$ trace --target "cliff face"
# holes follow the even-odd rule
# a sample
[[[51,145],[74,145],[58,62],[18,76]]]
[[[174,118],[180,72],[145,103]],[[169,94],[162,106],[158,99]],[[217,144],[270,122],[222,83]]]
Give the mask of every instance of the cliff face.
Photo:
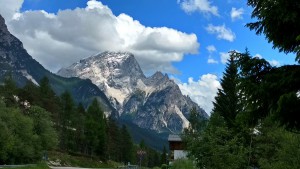
[[[5,21],[0,14],[0,83],[4,81],[4,80],[7,75],[13,76],[12,77],[18,86],[24,86],[28,81],[32,81],[34,84],[39,85],[40,80],[44,77],[48,77],[50,84],[58,96],[59,95],[66,90],[70,91],[76,101],[84,103],[86,106],[94,98],[99,99],[102,103],[105,109],[107,114],[115,113],[114,108],[110,104],[110,103],[103,92],[89,80],[84,80],[77,78],[64,78],[56,75],[52,73],[47,70],[40,64],[30,56],[24,48],[22,42],[10,33],[7,28]]]
[[[187,119],[191,108],[195,107],[203,117],[207,117],[207,114],[195,103],[189,98],[183,95],[175,82],[169,79],[167,75],[163,75],[161,72],[157,72],[149,78],[145,77],[138,63],[132,54],[128,53],[104,52],[80,61],[60,70],[57,74],[66,77],[78,77],[84,79],[89,79],[103,91],[109,99],[114,108],[118,111],[120,117],[127,119],[138,125],[140,127],[153,130],[160,132],[166,131],[169,132],[181,132],[183,128],[187,127],[189,123]]]

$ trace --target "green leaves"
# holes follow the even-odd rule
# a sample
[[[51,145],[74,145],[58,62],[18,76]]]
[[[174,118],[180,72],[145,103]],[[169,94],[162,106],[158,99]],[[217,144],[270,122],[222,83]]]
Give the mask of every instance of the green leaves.
[[[299,132],[300,126],[299,111],[300,113],[300,99],[297,93],[300,89],[300,66],[296,65],[291,66],[271,67],[269,63],[262,59],[254,58],[246,51],[246,53],[240,54],[235,52],[231,53],[232,57],[227,66],[221,84],[222,88],[218,92],[214,106],[213,112],[206,127],[203,132],[190,132],[197,129],[195,125],[197,121],[191,121],[192,127],[185,131],[185,139],[190,155],[196,159],[198,167],[207,169],[220,168],[264,168],[268,169],[295,168],[299,168],[300,164],[299,160],[300,156],[300,134],[289,131]]]
[[[29,163],[39,160],[42,156],[42,151],[52,148],[56,145],[57,138],[55,132],[50,123],[50,121],[43,123],[43,117],[39,115],[45,113],[41,108],[37,107],[32,108],[32,113],[28,116],[23,114],[19,109],[15,108],[9,108],[1,106],[0,109],[0,124],[1,128],[0,135],[0,163],[12,164]]]
[[[299,47],[300,45],[300,41],[296,39],[300,33],[300,25],[299,21],[300,15],[300,2],[291,0],[288,1],[284,0],[278,0],[274,1],[268,0],[248,0],[248,5],[253,7],[254,9],[252,13],[252,18],[256,18],[258,21],[252,23],[248,23],[246,26],[250,28],[250,30],[255,30],[257,35],[264,34],[269,42],[273,42],[273,47],[278,49],[286,53],[297,53],[296,61],[300,62],[300,51]]]

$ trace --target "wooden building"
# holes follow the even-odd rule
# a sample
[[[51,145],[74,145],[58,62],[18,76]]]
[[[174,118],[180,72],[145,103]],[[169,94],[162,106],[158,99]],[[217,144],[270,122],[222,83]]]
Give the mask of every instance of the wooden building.
[[[179,159],[186,158],[187,154],[184,147],[183,142],[180,136],[178,135],[169,135],[168,139],[169,145],[170,154],[169,159],[171,164],[172,162],[173,161]]]

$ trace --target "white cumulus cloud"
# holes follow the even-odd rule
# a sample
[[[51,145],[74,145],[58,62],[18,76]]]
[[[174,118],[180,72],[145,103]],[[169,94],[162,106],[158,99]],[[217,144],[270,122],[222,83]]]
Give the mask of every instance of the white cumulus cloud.
[[[233,42],[236,36],[235,35],[231,30],[230,28],[226,28],[225,24],[217,26],[215,26],[211,24],[209,24],[206,28],[207,32],[211,34],[216,34],[218,39],[221,39],[226,40],[232,42]]]
[[[244,14],[244,9],[242,8],[237,9],[233,7],[231,10],[231,17],[232,21],[234,21],[238,19],[243,19],[242,15]]]
[[[14,16],[15,14],[19,12],[20,8],[21,8],[24,1],[25,0],[0,0],[0,13],[6,20],[7,21],[11,20]]]
[[[207,62],[207,63],[212,64],[218,64],[218,61],[212,58],[209,58]]]
[[[268,61],[272,66],[276,67],[280,66],[280,62],[276,60],[268,60]]]
[[[59,11],[55,14],[48,13],[44,11],[26,11],[15,15],[14,19],[8,22],[9,30],[21,40],[30,54],[44,66],[54,72],[60,68],[68,66],[82,58],[99,52],[108,51],[128,51],[133,53],[144,71],[149,73],[160,70],[164,72],[177,73],[177,70],[172,66],[172,62],[178,62],[182,60],[185,54],[194,54],[198,52],[199,46],[196,34],[188,34],[171,28],[163,27],[148,27],[126,14],[122,14],[115,16],[109,7],[104,5],[100,1],[90,0],[85,8],[77,8],[73,10],[68,9]],[[1,0],[1,4],[10,4],[11,0]],[[18,12],[19,10],[14,8],[10,13]],[[2,15],[2,10],[3,6],[0,6],[0,12]]]
[[[220,82],[218,80],[217,76],[212,74],[204,74],[206,75],[202,75],[199,79],[195,81],[192,77],[189,78],[187,83],[183,83],[178,80],[176,80],[178,85],[184,95],[187,95],[194,101],[210,115],[211,112],[213,108],[213,102],[217,93],[218,89],[221,88]]]
[[[209,53],[212,53],[216,51],[216,47],[214,45],[210,45],[205,48],[207,49]]]
[[[226,64],[229,58],[230,58],[230,54],[227,52],[225,52],[227,53],[223,52],[218,53],[220,54],[220,59],[222,64]]]
[[[281,65],[279,61],[272,59],[274,60],[267,60],[270,64],[271,66],[278,67]],[[263,59],[263,56],[261,54],[257,54],[253,56],[260,59]]]
[[[260,59],[264,58],[261,56],[263,55],[257,54],[253,56],[256,58]]]
[[[211,5],[211,1],[207,0],[178,0],[177,2],[179,3],[181,7],[186,13],[190,13],[198,11],[199,12],[204,14],[205,15],[212,15],[219,16],[218,9],[218,7],[216,6]]]

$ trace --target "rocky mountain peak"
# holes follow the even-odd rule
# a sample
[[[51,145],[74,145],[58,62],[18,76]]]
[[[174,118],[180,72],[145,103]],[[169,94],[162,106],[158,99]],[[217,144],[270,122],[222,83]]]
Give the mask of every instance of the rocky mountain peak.
[[[196,107],[203,116],[207,115],[200,107],[182,94],[178,86],[174,81],[169,79],[168,75],[158,71],[158,72],[147,78],[143,73],[133,54],[125,52],[104,52],[82,60],[65,69],[61,69],[58,73],[60,75],[66,77],[76,76],[85,79],[89,79],[103,91],[109,99],[114,108],[119,112],[120,117],[129,116],[134,124],[138,125],[140,127],[157,131],[165,131],[180,132],[183,128],[188,126],[189,123],[187,119],[191,108]]]
[[[155,79],[160,79],[164,78],[164,76],[162,72],[158,71],[154,73],[150,78]]]
[[[5,23],[5,19],[0,15],[0,31],[3,32],[8,32],[8,31],[7,27]]]
[[[1,35],[0,42],[0,47],[5,48],[18,48],[23,49],[23,45],[21,41],[19,40],[9,32],[6,23],[5,25],[5,20],[0,14],[0,37]]]

